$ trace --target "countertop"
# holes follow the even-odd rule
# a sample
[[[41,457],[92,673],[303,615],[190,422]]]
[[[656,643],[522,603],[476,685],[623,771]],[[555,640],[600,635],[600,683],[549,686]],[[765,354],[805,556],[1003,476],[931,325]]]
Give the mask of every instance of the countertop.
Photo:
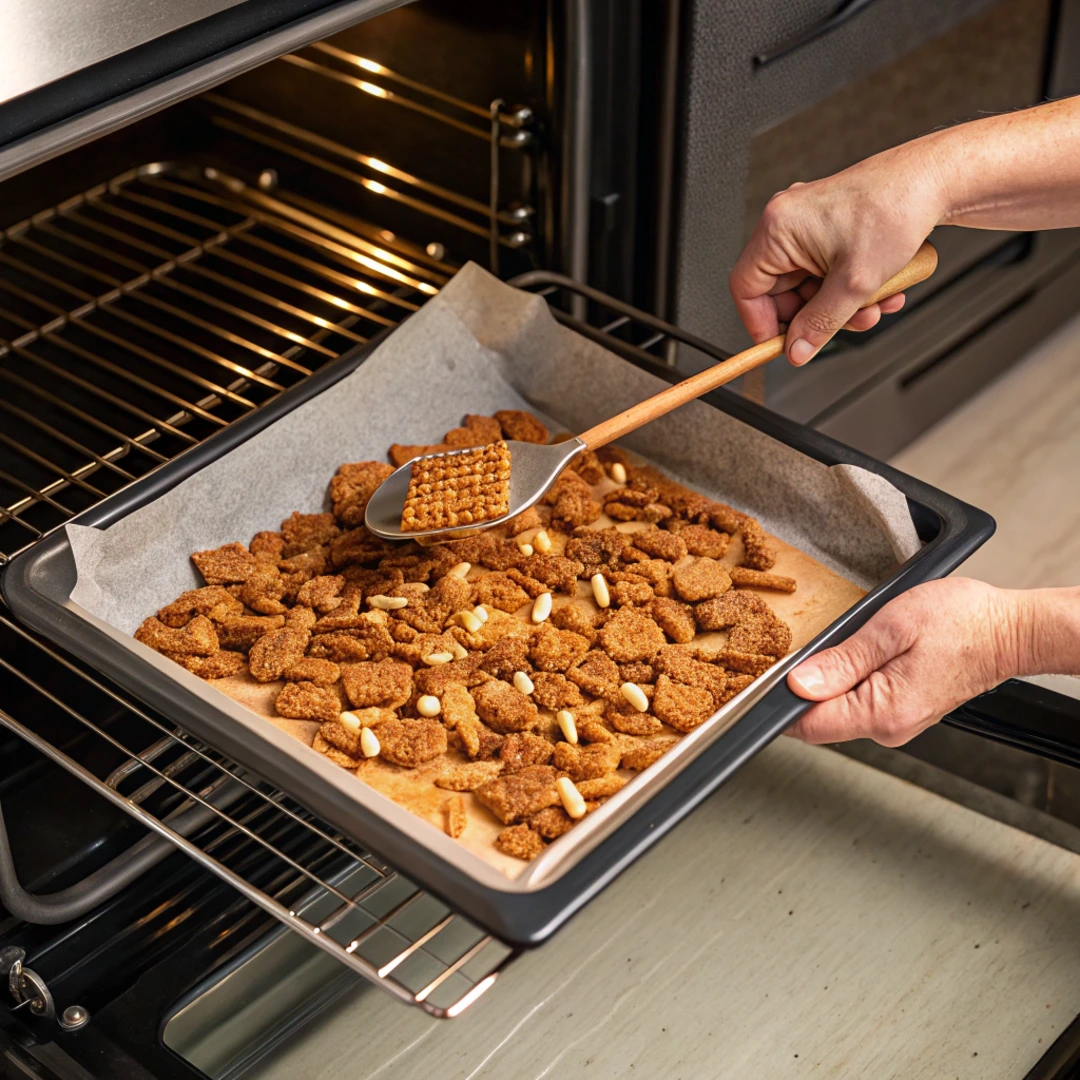
[[[782,738],[746,767],[546,945],[516,961],[489,992],[457,1020],[436,1021],[361,983],[246,1076],[264,1080],[444,1078],[706,1078],[871,1077],[875,1078],[1022,1078],[1080,1010],[1080,857],[1058,846],[850,758]]]

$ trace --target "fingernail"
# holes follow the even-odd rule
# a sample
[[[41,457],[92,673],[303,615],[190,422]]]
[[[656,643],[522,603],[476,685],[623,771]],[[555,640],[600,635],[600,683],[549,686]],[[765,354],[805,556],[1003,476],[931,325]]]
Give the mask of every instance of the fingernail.
[[[812,664],[803,664],[792,671],[788,676],[789,682],[794,684],[808,695],[813,695],[825,688],[825,678],[819,666]]]
[[[789,352],[789,357],[792,363],[796,365],[802,365],[808,362],[812,358],[816,351],[813,345],[806,340],[799,338],[791,346]]]

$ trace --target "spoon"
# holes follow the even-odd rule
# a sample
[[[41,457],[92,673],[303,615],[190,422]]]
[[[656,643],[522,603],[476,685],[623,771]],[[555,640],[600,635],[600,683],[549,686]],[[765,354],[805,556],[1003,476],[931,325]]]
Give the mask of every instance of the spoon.
[[[781,334],[739,353],[672,386],[582,433],[558,443],[546,444],[507,441],[511,456],[509,508],[505,514],[475,525],[446,527],[423,531],[402,531],[401,520],[414,462],[431,458],[450,458],[473,449],[454,450],[413,459],[393,472],[370,497],[365,514],[365,525],[374,534],[390,540],[414,540],[426,544],[458,540],[514,518],[540,500],[575,456],[585,449],[597,449],[782,355],[786,336]],[[864,306],[875,304],[930,277],[937,265],[937,252],[926,241],[910,262],[875,293]]]

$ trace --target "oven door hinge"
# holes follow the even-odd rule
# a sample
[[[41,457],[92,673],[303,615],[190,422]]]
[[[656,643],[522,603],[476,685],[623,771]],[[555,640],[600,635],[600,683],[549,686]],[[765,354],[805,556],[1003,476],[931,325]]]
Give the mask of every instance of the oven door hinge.
[[[26,1007],[35,1019],[49,1023],[56,1021],[61,1028],[70,1031],[78,1030],[89,1022],[89,1012],[83,1006],[73,1005],[66,1008],[61,1017],[57,1018],[54,1000],[46,983],[38,974],[24,964],[26,952],[18,947],[11,946],[0,949],[0,978],[6,976],[8,990],[15,1003],[16,1009]]]

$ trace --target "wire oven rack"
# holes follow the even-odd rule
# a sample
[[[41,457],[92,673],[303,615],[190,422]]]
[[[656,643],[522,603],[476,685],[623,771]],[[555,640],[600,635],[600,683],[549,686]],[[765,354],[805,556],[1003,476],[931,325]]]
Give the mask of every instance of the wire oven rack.
[[[336,223],[331,215],[213,170],[157,164],[131,171],[6,230],[0,243],[0,563],[82,509],[241,415],[385,325],[392,324],[437,291],[455,269],[415,247]],[[397,997],[439,1017],[456,1016],[484,993],[516,954],[285,795],[179,730],[85,666],[18,625],[0,610],[0,723],[318,947]],[[615,348],[663,364],[670,327],[553,274],[529,274],[516,282],[547,297],[560,318],[571,294],[587,304],[596,325],[573,324]],[[180,828],[193,811],[203,814],[198,830]]]

